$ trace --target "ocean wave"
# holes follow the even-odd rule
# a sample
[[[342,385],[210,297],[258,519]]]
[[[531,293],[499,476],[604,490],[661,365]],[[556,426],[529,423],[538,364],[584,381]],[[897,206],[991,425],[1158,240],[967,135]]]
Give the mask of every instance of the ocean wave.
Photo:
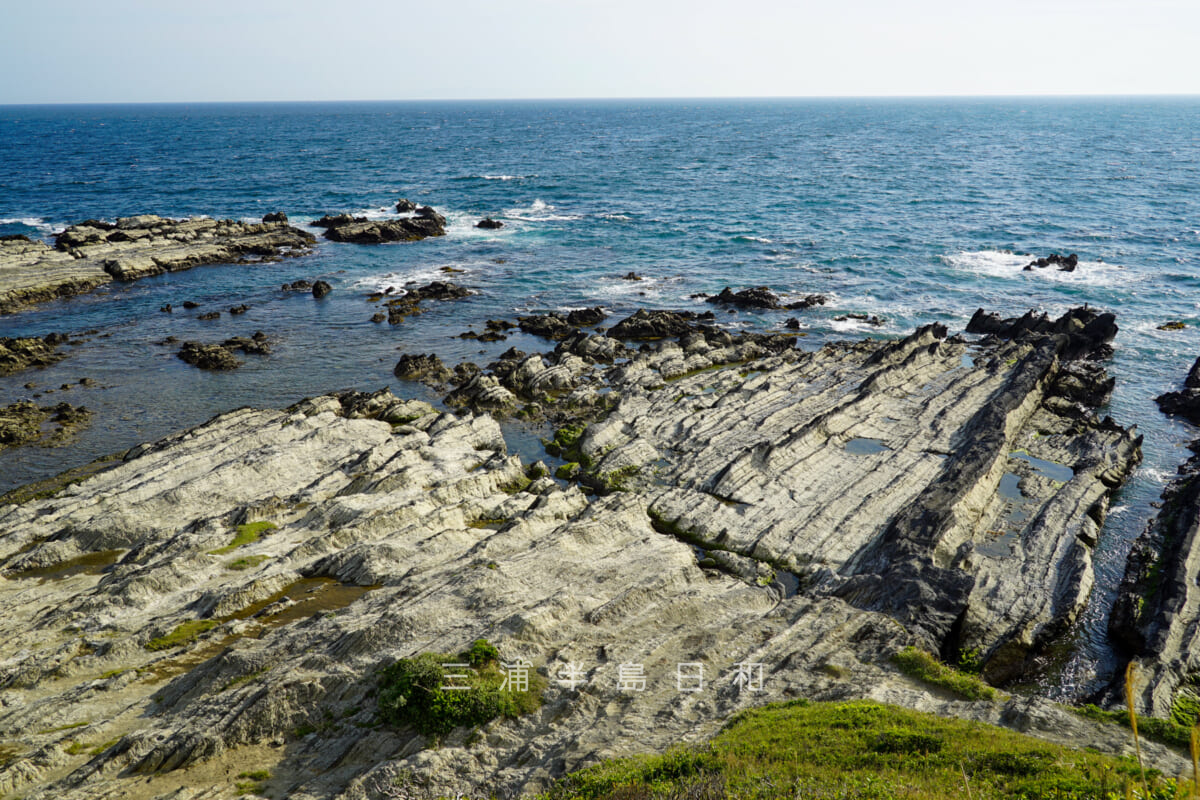
[[[390,287],[401,291],[407,283],[424,284],[435,281],[461,281],[462,275],[470,270],[462,265],[442,265],[437,267],[425,267],[403,271],[394,271],[383,274],[363,277],[351,284],[349,288],[374,293],[383,293]],[[451,266],[457,271],[451,274],[443,271],[442,266]],[[402,296],[403,292],[397,291],[394,296]]]
[[[52,224],[42,217],[12,217],[8,218],[0,218],[0,225],[21,225],[38,230],[43,233],[51,233],[57,230],[62,230],[65,226]]]
[[[1090,261],[1080,260],[1074,272],[1063,271],[1054,266],[1026,271],[1024,267],[1039,256],[999,250],[983,250],[979,251],[963,251],[942,257],[943,262],[952,268],[994,278],[1017,280],[1032,278],[1043,281],[1067,284],[1082,284],[1090,286],[1108,286],[1129,283],[1136,280],[1136,276],[1122,266],[1100,261]]]
[[[581,220],[583,215],[554,213],[557,208],[553,205],[549,204],[540,199],[535,199],[531,205],[524,207],[517,207],[509,209],[504,212],[505,217],[521,221],[530,222],[565,221]]]
[[[481,180],[486,181],[499,181],[508,182],[506,181],[537,179],[540,176],[536,174],[522,175],[513,175],[503,174],[497,175],[482,174],[478,175],[457,176],[454,180],[459,181]]]
[[[769,244],[773,243],[772,240],[766,238],[749,235],[736,235],[732,237],[732,241],[746,243],[754,243]]]
[[[610,213],[606,214],[601,214],[600,217],[602,219],[616,221],[631,221],[633,217],[620,213]]]

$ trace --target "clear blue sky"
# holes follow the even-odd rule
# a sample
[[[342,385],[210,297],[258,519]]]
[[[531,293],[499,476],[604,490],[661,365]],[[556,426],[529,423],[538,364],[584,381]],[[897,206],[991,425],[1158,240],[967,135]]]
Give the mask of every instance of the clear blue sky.
[[[0,103],[291,100],[1024,94],[1200,94],[1200,0],[778,0],[688,0],[443,0],[292,0],[202,0],[195,2],[112,0],[3,0],[0,10]]]

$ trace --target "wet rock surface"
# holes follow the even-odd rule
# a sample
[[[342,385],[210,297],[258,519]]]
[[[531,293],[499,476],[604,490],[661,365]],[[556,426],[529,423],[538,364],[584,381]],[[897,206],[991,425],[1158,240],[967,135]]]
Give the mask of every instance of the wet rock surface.
[[[1092,582],[1091,556],[1110,496],[1137,462],[1139,439],[1086,405],[1104,379],[1102,366],[1075,357],[1101,351],[1116,328],[1053,321],[1045,332],[970,342],[931,325],[897,341],[846,342],[803,353],[790,336],[729,333],[694,315],[643,311],[627,328],[663,336],[633,349],[619,338],[576,330],[544,354],[511,349],[489,365],[449,368],[434,356],[405,356],[405,376],[428,370],[454,385],[451,414],[383,392],[321,396],[281,411],[241,409],[130,452],[117,465],[49,497],[0,508],[0,593],[8,611],[0,621],[10,656],[0,663],[0,728],[19,754],[0,768],[0,785],[29,797],[155,797],[186,788],[224,796],[239,770],[268,768],[285,796],[363,798],[385,776],[411,770],[430,796],[529,791],[595,760],[704,739],[740,709],[778,700],[866,698],[1020,727],[1046,737],[1121,751],[1128,733],[1079,719],[1051,702],[1025,698],[968,704],[902,676],[888,658],[911,643],[951,656],[975,649],[992,680],[1011,679],[1079,613]],[[436,746],[410,730],[377,725],[375,675],[393,660],[426,651],[457,652],[483,636],[509,660],[526,659],[547,679],[543,707],[531,714],[449,734]],[[511,454],[489,409],[512,414],[532,405],[563,424],[552,445],[575,466],[565,487]],[[704,665],[706,689],[680,693],[675,671],[681,662]],[[763,691],[749,691],[731,679],[742,661],[765,665]],[[645,666],[646,691],[622,691],[616,679],[622,663]],[[187,622],[204,630],[169,650],[146,648]],[[1171,775],[1183,768],[1183,759],[1151,745],[1147,753]],[[256,540],[232,547],[239,524],[271,522]]]
[[[69,337],[65,334],[49,334],[42,337],[20,337],[16,338],[0,337],[0,376],[6,376],[33,367],[45,367],[64,359],[66,354],[57,351],[58,346],[68,341]]]
[[[0,408],[0,449],[33,444],[58,445],[68,439],[73,432],[91,421],[92,412],[82,406],[77,407],[64,402],[51,406],[39,406],[31,401],[19,401]]]
[[[377,244],[395,242],[415,241],[430,237],[445,235],[445,218],[429,206],[416,209],[414,215],[391,219],[373,220],[363,217],[353,217],[348,214],[327,215],[311,224],[325,229],[324,236],[331,241],[367,244]],[[397,203],[397,212],[407,211],[406,200]]]
[[[11,240],[0,242],[0,313],[12,313],[29,304],[85,292],[115,280],[129,280],[216,263],[250,263],[307,253],[315,241],[311,234],[289,226],[285,221],[256,224],[201,218],[177,220],[150,215],[118,219],[115,224],[91,220],[71,226],[57,236],[54,248],[42,242]]]
[[[270,340],[264,332],[258,331],[251,337],[233,337],[219,344],[207,344],[186,340],[177,354],[180,359],[191,365],[205,370],[224,371],[235,369],[241,366],[243,362],[234,355],[234,351],[240,351],[244,354],[265,355],[270,353]]]

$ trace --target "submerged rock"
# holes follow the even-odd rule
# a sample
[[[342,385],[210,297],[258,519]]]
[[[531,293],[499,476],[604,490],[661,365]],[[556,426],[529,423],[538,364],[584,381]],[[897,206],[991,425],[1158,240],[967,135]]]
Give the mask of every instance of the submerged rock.
[[[20,337],[16,338],[0,337],[0,376],[7,376],[31,367],[46,367],[65,358],[65,354],[56,351],[57,346],[69,340],[65,334],[50,334],[44,337]]]
[[[0,449],[32,444],[60,444],[74,431],[90,422],[93,413],[84,406],[76,407],[64,402],[51,406],[39,406],[30,401],[20,401],[0,408]],[[45,429],[48,423],[57,426],[52,430]]]
[[[191,341],[185,341],[177,355],[180,359],[189,364],[205,370],[223,371],[235,369],[243,363],[234,356],[230,350],[220,344],[207,344]]]

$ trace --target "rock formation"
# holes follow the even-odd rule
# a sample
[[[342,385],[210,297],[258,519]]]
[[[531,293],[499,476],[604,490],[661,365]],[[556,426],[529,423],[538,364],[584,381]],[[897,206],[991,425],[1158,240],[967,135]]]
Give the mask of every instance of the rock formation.
[[[416,209],[415,215],[391,219],[371,220],[365,217],[355,218],[348,214],[328,215],[312,223],[313,226],[325,228],[324,236],[331,241],[376,244],[390,242],[415,241],[429,237],[445,235],[445,218],[429,206]],[[405,201],[401,201],[397,207],[398,212]]]
[[[308,252],[315,239],[309,234],[280,222],[257,224],[202,218],[175,221],[150,214],[120,219],[114,224],[91,220],[71,226],[57,236],[53,249],[44,243],[17,240],[0,242],[0,313],[10,313],[32,303],[89,291],[112,280],[128,280],[215,263],[249,263]]]
[[[83,406],[76,407],[64,402],[51,406],[40,407],[31,401],[19,401],[0,408],[0,449],[31,444],[59,444],[66,440],[75,430],[89,423],[93,413]],[[56,426],[52,431],[45,428],[49,423]]]
[[[703,739],[741,708],[783,699],[864,697],[1005,724],[1110,750],[1123,749],[1128,736],[1037,699],[959,702],[899,674],[888,657],[911,643],[953,656],[959,648],[978,649],[993,680],[1011,678],[1079,612],[1092,582],[1091,555],[1110,495],[1137,461],[1139,439],[1074,398],[1100,395],[1104,371],[1070,369],[1078,353],[1103,349],[1104,326],[1087,348],[1075,327],[972,344],[930,325],[899,341],[831,344],[815,352],[798,352],[791,337],[733,336],[696,320],[655,312],[626,327],[673,336],[632,352],[616,338],[577,331],[545,355],[508,351],[485,372],[462,364],[453,373],[460,413],[444,413],[385,391],[322,396],[281,411],[241,409],[128,453],[119,464],[50,496],[0,508],[0,633],[8,644],[0,669],[0,725],[11,753],[0,767],[0,790],[34,798],[227,796],[239,771],[269,769],[274,793],[295,798],[380,796],[375,788],[402,770],[416,776],[429,796],[528,791],[598,759]],[[529,715],[452,732],[436,744],[407,728],[379,724],[377,670],[422,651],[459,652],[479,637],[493,641],[507,662],[525,658],[545,680],[544,705]],[[517,391],[569,410],[580,423],[555,435],[555,447],[571,457],[578,482],[564,487],[510,454],[487,405],[518,405]],[[616,679],[623,664],[644,668],[645,691],[625,691]],[[762,664],[761,692],[733,680],[736,665]],[[1148,757],[1173,775],[1184,767],[1181,757],[1148,745]],[[679,691],[679,665],[703,669],[701,691]],[[406,369],[446,367],[426,357],[409,357]]]
[[[56,351],[57,347],[70,338],[65,334],[49,334],[43,337],[22,337],[18,338],[0,337],[0,376],[6,376],[31,367],[43,367],[56,363],[66,356]]]

